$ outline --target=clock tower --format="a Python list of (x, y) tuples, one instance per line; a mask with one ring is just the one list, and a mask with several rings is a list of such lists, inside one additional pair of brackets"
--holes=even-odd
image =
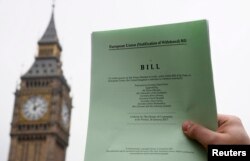
[(20, 89), (17, 89), (15, 93), (15, 97), (13, 117), (11, 124), (11, 130), (10, 134), (11, 140), (9, 155), (9, 161), (65, 161), (66, 150), (68, 145), (70, 124), (70, 119), (72, 107), (72, 99), (69, 94), (70, 92), (70, 88), (63, 74), (61, 60), (60, 60), (62, 49), (57, 36), (54, 19), (54, 13), (52, 12), (51, 18), (48, 26), (44, 34), (38, 42), (38, 53), (33, 64), (25, 74), (21, 76), (21, 80)]

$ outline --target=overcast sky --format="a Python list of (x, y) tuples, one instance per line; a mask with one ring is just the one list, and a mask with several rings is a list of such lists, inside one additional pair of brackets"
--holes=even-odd
[[(67, 153), (67, 161), (83, 161), (87, 128), (89, 101), (90, 69), (91, 48), (90, 37), (92, 31), (137, 27), (164, 24), (201, 19), (206, 19), (209, 21), (210, 33), (211, 51), (216, 95), (218, 112), (221, 113), (238, 115), (242, 120), (249, 134), (250, 134), (250, 43), (250, 0), (131, 0), (56, 0), (55, 20), (58, 36), (63, 49), (62, 58), (64, 74), (72, 88), (73, 104), (74, 108), (72, 114), (70, 142)], [(37, 53), (37, 42), (44, 32), (49, 22), (51, 15), (51, 8), (52, 0), (0, 0), (0, 152), (0, 161), (7, 161), (8, 156), (10, 139), (9, 135), (14, 101), (14, 92), (18, 83), (20, 83), (20, 77), (32, 64)]]

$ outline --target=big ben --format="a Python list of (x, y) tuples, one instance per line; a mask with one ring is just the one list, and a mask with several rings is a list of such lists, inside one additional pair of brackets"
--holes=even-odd
[(70, 96), (70, 88), (63, 74), (62, 67), (61, 56), (62, 48), (59, 42), (55, 26), (54, 15), (54, 11), (52, 11), (51, 18), (47, 28), (38, 43), (38, 53), (33, 64), (27, 72), (21, 76), (21, 81), (20, 88), (16, 90), (15, 95), (13, 118), (11, 124), (11, 131), (10, 133), (11, 141), (8, 161), (65, 161), (66, 151), (69, 141), (70, 120), (72, 107), (72, 99)]

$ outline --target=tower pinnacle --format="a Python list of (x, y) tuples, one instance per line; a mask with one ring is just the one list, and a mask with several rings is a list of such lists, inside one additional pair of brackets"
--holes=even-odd
[(52, 11), (54, 11), (55, 5), (55, 0), (52, 0)]
[(42, 37), (38, 42), (39, 45), (46, 45), (53, 44), (57, 44), (60, 49), (61, 49), (61, 45), (60, 45), (56, 30), (55, 26), (54, 17), (54, 9), (55, 5), (53, 0), (52, 9), (52, 13), (50, 21), (48, 26), (45, 32)]

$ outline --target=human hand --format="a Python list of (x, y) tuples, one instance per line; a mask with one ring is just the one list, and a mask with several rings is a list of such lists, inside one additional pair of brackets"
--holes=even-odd
[(214, 144), (212, 145), (219, 144), (250, 144), (250, 139), (245, 130), (240, 119), (239, 118), (235, 116), (225, 115), (218, 115), (218, 127), (216, 131), (212, 131), (204, 127), (203, 126), (188, 120), (189, 121), (185, 121), (182, 125), (182, 129), (185, 135), (188, 137), (197, 141), (201, 144), (207, 149), (208, 144)]

